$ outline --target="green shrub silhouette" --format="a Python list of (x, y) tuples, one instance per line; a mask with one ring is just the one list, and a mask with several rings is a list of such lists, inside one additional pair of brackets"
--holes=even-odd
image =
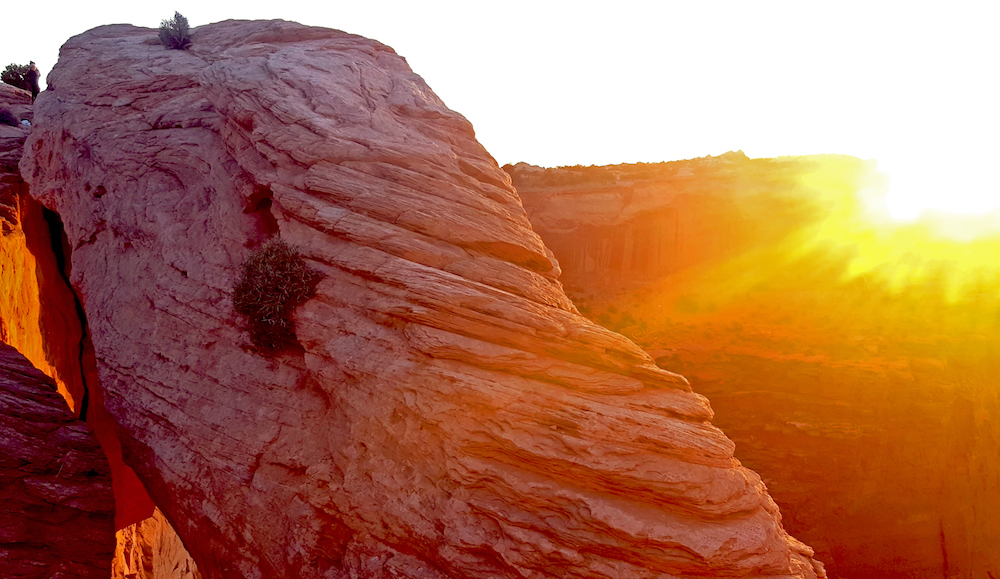
[(31, 87), (26, 77), (29, 65), (19, 65), (11, 62), (0, 75), (0, 80), (5, 83), (30, 92)]
[(188, 20), (178, 12), (175, 11), (174, 18), (161, 21), (158, 34), (161, 44), (168, 49), (178, 49), (182, 50), (191, 45)]
[(274, 239), (255, 251), (241, 266), (241, 273), (232, 293), (234, 309), (246, 319), (246, 328), (250, 334), (251, 342), (259, 349), (270, 352), (280, 350), (297, 342), (290, 316), (293, 309), (313, 296), (322, 274), (306, 264), (298, 252), (280, 239)]

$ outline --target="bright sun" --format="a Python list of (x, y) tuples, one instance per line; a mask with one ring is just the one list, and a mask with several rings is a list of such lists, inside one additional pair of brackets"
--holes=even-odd
[(911, 158), (901, 159), (890, 158), (879, 160), (879, 169), (888, 176), (888, 191), (885, 200), (890, 216), (898, 221), (914, 221), (929, 212), (957, 216), (983, 215), (1000, 209), (1000, 182), (995, 175), (988, 175), (984, 169), (992, 165), (979, 165), (969, 160), (943, 160)]

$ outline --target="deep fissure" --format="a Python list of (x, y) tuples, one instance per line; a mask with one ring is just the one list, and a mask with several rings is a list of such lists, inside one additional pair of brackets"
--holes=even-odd
[(79, 405), (78, 415), (80, 420), (86, 422), (90, 399), (89, 387), (86, 372), (83, 370), (85, 366), (84, 355), (89, 332), (85, 311), (81, 301), (70, 281), (72, 248), (66, 235), (63, 223), (58, 213), (47, 208), (43, 207), (43, 217), (48, 227), (50, 242), (56, 261), (57, 268), (63, 280), (73, 297), (75, 310), (81, 326), (81, 334), (77, 352), (83, 392)]

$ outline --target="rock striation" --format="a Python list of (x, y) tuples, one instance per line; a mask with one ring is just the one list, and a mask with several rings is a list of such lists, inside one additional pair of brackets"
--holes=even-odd
[[(823, 577), (810, 548), (784, 533), (779, 512), (758, 477), (733, 458), (733, 443), (711, 424), (712, 410), (681, 376), (662, 370), (634, 343), (581, 317), (559, 285), (559, 265), (531, 227), (508, 177), (475, 139), (470, 122), (447, 107), (390, 47), (351, 34), (288, 23), (229, 21), (197, 28), (188, 51), (164, 50), (152, 30), (120, 25), (100, 27), (68, 40), (36, 106), (36, 122), (20, 166), (33, 195), (61, 216), (72, 251), (71, 280), (86, 310), (106, 406), (117, 423), (125, 457), (187, 546), (204, 577), (454, 577)], [(298, 249), (323, 276), (315, 296), (293, 313), (298, 343), (275, 355), (254, 351), (232, 308), (230, 293), (244, 259), (275, 234)]]
[(72, 578), (108, 578), (114, 543), (114, 505), (108, 463), (91, 430), (73, 416), (52, 380), (33, 367), (27, 359), (7, 344), (0, 343), (0, 576), (11, 579)]
[[(0, 272), (0, 340), (16, 348), (37, 368), (54, 379), (58, 389), (72, 411), (93, 429), (110, 462), (116, 498), (116, 525), (120, 528), (148, 517), (152, 513), (153, 505), (135, 474), (123, 462), (114, 422), (104, 409), (97, 381), (96, 362), (82, 311), (67, 279), (69, 249), (59, 216), (47, 210), (30, 196), (18, 168), (30, 127), (0, 125)], [(0, 88), (0, 107), (11, 109), (20, 118), (33, 118), (33, 112), (29, 93), (4, 84)]]
[[(871, 189), (870, 165), (857, 159), (829, 156), (752, 159), (730, 154), (721, 157), (648, 165), (545, 169), (523, 165), (507, 166), (536, 230), (561, 260), (567, 290), (582, 311), (640, 342), (665, 369), (685, 374), (695, 391), (712, 399), (716, 424), (737, 443), (736, 457), (760, 474), (784, 514), (785, 528), (814, 547), (831, 576), (846, 578), (1000, 578), (1000, 472), (993, 457), (1000, 453), (1000, 399), (994, 384), (1000, 358), (996, 337), (1000, 332), (1000, 274), (993, 257), (1000, 248), (1000, 236), (961, 243), (927, 237), (918, 224), (900, 226), (872, 221), (856, 208), (859, 192)], [(672, 214), (680, 225), (666, 250), (631, 242), (637, 231), (667, 228), (661, 217)], [(717, 248), (699, 255), (690, 250), (703, 237)], [(961, 259), (980, 254), (984, 262), (963, 272)], [(873, 261), (863, 275), (853, 275), (860, 255)], [(928, 279), (906, 280), (920, 270), (934, 274)], [(881, 239), (891, 239), (891, 247), (872, 247)]]

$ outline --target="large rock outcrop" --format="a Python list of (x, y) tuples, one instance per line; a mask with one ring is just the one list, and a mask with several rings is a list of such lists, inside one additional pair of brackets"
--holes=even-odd
[[(506, 577), (823, 576), (808, 547), (787, 536), (760, 478), (733, 459), (733, 444), (711, 424), (710, 405), (679, 376), (659, 369), (640, 347), (580, 316), (557, 282), (558, 265), (530, 226), (510, 181), (476, 140), (469, 121), (449, 110), (389, 47), (348, 34), (282, 22), (228, 22), (197, 28), (190, 51), (164, 50), (152, 30), (119, 25), (98, 28), (68, 40), (36, 106), (36, 122), (21, 167), (33, 195), (61, 215), (72, 250), (71, 278), (87, 313), (107, 407), (117, 422), (125, 454), (207, 577)], [(266, 356), (251, 347), (229, 298), (243, 259), (273, 234), (295, 245), (324, 276), (314, 297), (295, 311), (298, 345)]]
[[(124, 464), (114, 422), (105, 410), (97, 381), (96, 363), (82, 311), (67, 279), (67, 255), (69, 251), (59, 218), (30, 196), (18, 168), (30, 127), (19, 125), (15, 127), (0, 124), (0, 289), (0, 340), (16, 348), (36, 367), (54, 380), (59, 392), (76, 416), (86, 421), (94, 431), (110, 462), (116, 498), (116, 524), (119, 529), (152, 515), (153, 505), (134, 472)], [(33, 110), (28, 92), (0, 83), (0, 108), (8, 108), (20, 119), (33, 119)]]
[[(521, 165), (508, 167), (536, 230), (564, 265), (567, 290), (582, 311), (644, 344), (662, 367), (687, 375), (695, 391), (710, 397), (717, 414), (714, 422), (737, 442), (736, 457), (761, 475), (784, 514), (788, 530), (815, 548), (831, 576), (847, 578), (1000, 578), (1000, 475), (1000, 397), (995, 386), (1000, 356), (1000, 272), (995, 263), (1000, 237), (986, 235), (968, 242), (951, 241), (924, 223), (905, 225), (880, 222), (868, 213), (863, 195), (879, 182), (869, 163), (841, 156), (753, 159), (730, 154), (719, 157), (650, 165), (544, 169)], [(636, 231), (662, 227), (663, 214), (684, 225), (666, 250), (633, 243), (631, 260), (621, 257)], [(699, 256), (688, 251), (703, 237), (720, 248)], [(604, 260), (594, 258), (597, 247), (620, 248)], [(690, 258), (658, 261), (660, 255)]]
[(0, 343), (0, 575), (6, 579), (76, 578), (106, 579), (109, 575), (114, 543), (114, 505), (108, 463), (91, 430), (73, 416), (51, 379), (32, 366), (26, 358), (7, 344)]

